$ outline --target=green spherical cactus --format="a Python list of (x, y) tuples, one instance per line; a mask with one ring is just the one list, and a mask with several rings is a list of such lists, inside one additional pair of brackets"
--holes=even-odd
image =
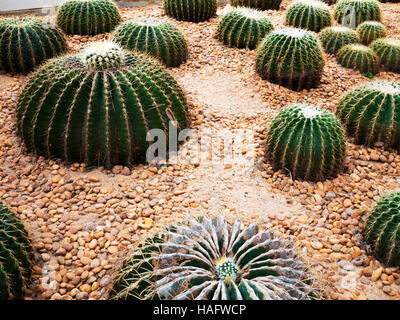
[(319, 38), (326, 53), (331, 54), (336, 54), (340, 49), (346, 45), (350, 44), (354, 44), (359, 42), (359, 38), (357, 32), (349, 28), (345, 27), (337, 26), (329, 27), (322, 30), (319, 35)]
[(12, 211), (6, 206), (0, 203), (0, 300), (17, 299), (22, 299), (26, 282), (29, 280), (31, 273), (33, 255), (29, 239), (22, 223), (18, 220), (13, 211)]
[(344, 67), (354, 69), (359, 71), (364, 74), (365, 73), (377, 74), (379, 71), (379, 58), (372, 49), (363, 45), (359, 44), (350, 44), (345, 46), (340, 49), (337, 55), (337, 59), (340, 64)]
[(370, 47), (377, 55), (380, 59), (380, 62), (384, 69), (387, 71), (400, 73), (400, 40), (390, 39), (378, 39), (371, 44)]
[(129, 21), (124, 23), (117, 28), (113, 37), (113, 41), (119, 44), (124, 48), (130, 50), (136, 50), (147, 53), (159, 59), (168, 67), (176, 67), (186, 61), (188, 53), (187, 41), (182, 33), (173, 23), (163, 20), (149, 18), (151, 19), (141, 19), (134, 21)]
[(217, 0), (163, 0), (164, 9), (166, 14), (167, 15), (174, 18), (178, 20), (196, 22), (200, 22), (208, 20), (216, 15), (217, 7)]
[(384, 38), (387, 36), (387, 32), (385, 27), (382, 23), (375, 21), (366, 21), (359, 25), (357, 29), (358, 34), (360, 39), (363, 44), (368, 45), (374, 41), (375, 40), (380, 38)]
[(38, 154), (50, 157), (61, 158), (71, 162), (85, 163), (89, 166), (103, 166), (110, 169), (115, 165), (123, 165), (130, 166), (137, 163), (144, 163), (149, 145), (147, 134), (154, 129), (162, 130), (166, 134), (167, 146), (170, 128), (180, 131), (187, 128), (188, 121), (186, 101), (182, 91), (176, 82), (159, 63), (141, 53), (131, 53), (120, 48), (117, 44), (110, 42), (100, 42), (93, 44), (80, 54), (53, 60), (33, 74), (20, 95), (17, 109), (18, 129), (28, 149)]
[(332, 114), (324, 110), (311, 106), (298, 104), (283, 109), (272, 122), (267, 136), (266, 149), (266, 158), (271, 164), (275, 170), (283, 169), (288, 170), (294, 179), (310, 180), (314, 181), (321, 180), (332, 177), (338, 173), (343, 165), (346, 148), (346, 140), (344, 131), (338, 119)]
[(365, 237), (371, 248), (375, 257), (387, 266), (392, 267), (400, 266), (400, 192), (391, 192), (380, 199), (368, 216), (365, 229)]
[(46, 60), (66, 52), (67, 48), (66, 41), (61, 31), (43, 19), (31, 17), (23, 18), (0, 18), (0, 70), (16, 73), (26, 73), (33, 70), (36, 67), (40, 65)]
[(400, 150), (400, 84), (391, 82), (378, 81), (361, 85), (351, 90), (341, 99), (337, 108), (337, 115), (341, 120), (347, 131), (348, 135), (355, 138), (355, 143), (371, 146), (376, 142), (383, 142), (386, 147)]
[(254, 8), (262, 10), (271, 10), (269, 9), (275, 10), (279, 10), (282, 0), (230, 0), (231, 5), (234, 6), (246, 7), (250, 8)]
[(261, 76), (269, 81), (285, 86), (293, 90), (309, 89), (318, 85), (325, 62), (324, 56), (320, 42), (311, 32), (300, 29), (290, 28), (283, 28), (271, 32), (258, 47), (256, 67)]
[(260, 11), (253, 9), (241, 7), (234, 9), (222, 17), (218, 25), (217, 34), (220, 41), (229, 46), (244, 48), (255, 49), (260, 41), (270, 32), (274, 29), (272, 24), (268, 18)]
[(315, 291), (312, 287), (312, 277), (307, 272), (306, 266), (297, 258), (297, 254), (291, 242), (277, 237), (269, 230), (260, 231), (255, 223), (242, 229), (239, 218), (230, 226), (221, 215), (212, 220), (207, 218), (185, 221), (172, 226), (140, 243), (129, 258), (125, 260), (120, 272), (116, 278), (111, 296), (114, 299), (165, 300), (268, 300), (309, 299), (314, 297)]
[(115, 3), (111, 0), (66, 0), (60, 7), (57, 13), (57, 24), (66, 34), (87, 35), (95, 35), (110, 32), (121, 22), (121, 18), (119, 9)]
[(332, 18), (329, 6), (321, 1), (313, 0), (297, 0), (288, 7), (285, 20), (287, 25), (294, 27), (313, 31), (318, 32), (324, 28), (332, 25)]
[(374, 0), (341, 0), (337, 2), (335, 8), (334, 17), (338, 23), (355, 29), (360, 24), (365, 21), (381, 21), (381, 11), (380, 6), (378, 1)]

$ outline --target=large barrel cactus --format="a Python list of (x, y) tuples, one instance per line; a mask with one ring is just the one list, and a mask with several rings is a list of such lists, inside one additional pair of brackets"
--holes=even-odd
[(371, 44), (370, 47), (377, 55), (380, 59), (381, 64), (386, 71), (388, 71), (400, 73), (400, 40), (392, 39), (378, 39)]
[(32, 260), (33, 256), (29, 239), (22, 223), (18, 220), (13, 211), (12, 211), (6, 206), (0, 203), (0, 300), (15, 299), (19, 299), (23, 298), (24, 288), (26, 283), (29, 279), (31, 274)]
[(188, 50), (186, 39), (182, 33), (173, 23), (163, 20), (151, 18), (149, 19), (141, 19), (134, 21), (129, 21), (124, 23), (117, 28), (113, 38), (113, 41), (120, 44), (124, 48), (131, 50), (136, 50), (147, 53), (159, 59), (168, 67), (175, 67), (186, 61)]
[(284, 28), (270, 32), (258, 48), (256, 64), (256, 68), (262, 77), (270, 81), (287, 87), (293, 90), (297, 90), (308, 89), (317, 86), (319, 83), (323, 68), (325, 64), (325, 60), (321, 45), (319, 41), (311, 32), (300, 29), (292, 28)]
[(240, 48), (245, 48), (254, 49), (265, 36), (267, 34), (273, 30), (273, 26), (269, 19), (260, 11), (253, 9), (241, 7), (234, 9), (222, 17), (218, 25), (217, 32), (219, 40), (228, 46), (232, 46)]
[(119, 10), (116, 4), (111, 0), (66, 0), (60, 7), (57, 13), (57, 24), (66, 34), (89, 35), (95, 35), (110, 32), (121, 22), (121, 18)]
[(322, 180), (336, 175), (343, 165), (346, 147), (346, 140), (344, 131), (338, 119), (330, 113), (324, 110), (308, 105), (302, 105), (298, 104), (284, 108), (272, 122), (267, 136), (266, 151), (266, 158), (276, 170), (282, 169), (288, 170), (293, 178), (307, 180)]
[(319, 38), (324, 49), (326, 53), (331, 54), (335, 54), (344, 46), (350, 44), (354, 44), (359, 42), (359, 38), (356, 31), (346, 27), (338, 26), (329, 27), (322, 30), (319, 35)]
[(362, 73), (366, 73), (377, 74), (379, 71), (379, 58), (372, 49), (363, 45), (359, 44), (350, 44), (345, 46), (340, 49), (337, 55), (337, 60), (342, 66), (360, 71)]
[(48, 59), (63, 53), (67, 51), (67, 46), (66, 41), (61, 31), (43, 19), (32, 17), (16, 18), (0, 18), (0, 70), (4, 70), (8, 72), (20, 73), (28, 73)]
[(335, 8), (334, 17), (339, 24), (342, 24), (348, 27), (355, 28), (363, 22), (366, 21), (381, 21), (381, 11), (380, 6), (378, 1), (374, 0), (341, 0), (337, 2)]
[(216, 15), (217, 7), (217, 0), (163, 0), (164, 9), (166, 14), (167, 15), (179, 20), (195, 22), (200, 22), (208, 20)]
[(318, 32), (324, 28), (332, 26), (332, 18), (329, 6), (321, 1), (315, 0), (297, 0), (288, 7), (285, 20), (287, 25), (298, 28), (305, 29), (313, 31)]
[(375, 257), (386, 265), (395, 267), (400, 266), (400, 192), (391, 192), (380, 199), (368, 216), (365, 229), (365, 236), (373, 251)]
[(258, 226), (254, 224), (246, 227), (241, 231), (241, 223), (238, 218), (230, 227), (222, 215), (212, 220), (207, 218), (195, 219), (168, 227), (165, 231), (148, 238), (138, 246), (131, 256), (125, 261), (114, 285), (114, 290), (111, 295), (113, 299), (170, 300), (274, 300), (310, 299), (315, 293), (311, 286), (311, 277), (306, 271), (305, 265), (297, 258), (297, 254), (291, 242), (278, 238), (269, 230), (259, 231)]
[(262, 10), (271, 10), (269, 9), (275, 10), (279, 10), (282, 0), (230, 0), (231, 5), (234, 6), (240, 6), (259, 9)]
[(351, 90), (341, 99), (337, 108), (337, 115), (341, 120), (347, 131), (348, 135), (355, 138), (355, 143), (370, 146), (377, 142), (384, 142), (386, 147), (400, 150), (400, 83), (381, 81), (376, 81), (359, 86)]
[(367, 21), (365, 22), (364, 22), (358, 26), (357, 31), (359, 35), (360, 40), (363, 44), (368, 45), (374, 41), (375, 40), (380, 38), (384, 38), (387, 36), (387, 32), (385, 27), (382, 23), (375, 21)]
[(176, 82), (159, 63), (139, 53), (130, 53), (121, 49), (117, 44), (110, 42), (93, 43), (79, 55), (67, 56), (51, 61), (31, 76), (20, 96), (17, 109), (18, 129), (28, 149), (38, 154), (65, 159), (69, 162), (83, 162), (91, 166), (102, 166), (109, 168), (117, 164), (128, 166), (146, 161), (146, 154), (149, 144), (146, 137), (151, 129), (162, 129), (168, 139), (169, 127), (181, 130), (187, 128), (187, 105), (182, 91)]

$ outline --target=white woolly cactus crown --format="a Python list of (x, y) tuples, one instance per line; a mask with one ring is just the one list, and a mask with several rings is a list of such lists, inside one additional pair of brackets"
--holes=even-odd
[(97, 71), (109, 69), (114, 69), (120, 67), (124, 62), (124, 52), (122, 48), (117, 44), (111, 41), (99, 41), (101, 42), (96, 42), (87, 47), (82, 53), (82, 62), (85, 63), (89, 70)]

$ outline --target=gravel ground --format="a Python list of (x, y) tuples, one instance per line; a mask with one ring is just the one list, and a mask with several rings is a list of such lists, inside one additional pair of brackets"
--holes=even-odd
[[(353, 145), (350, 140), (344, 172), (335, 179), (316, 183), (294, 181), (284, 172), (273, 172), (269, 164), (263, 161), (265, 135), (270, 121), (283, 106), (296, 102), (307, 102), (334, 111), (339, 97), (352, 86), (370, 80), (351, 70), (340, 67), (333, 57), (328, 57), (320, 87), (309, 91), (295, 92), (264, 81), (254, 71), (255, 52), (225, 47), (214, 38), (216, 24), (221, 14), (230, 9), (229, 5), (219, 8), (218, 17), (207, 22), (196, 24), (174, 21), (183, 30), (190, 44), (190, 55), (187, 63), (178, 68), (170, 69), (187, 94), (190, 105), (193, 128), (197, 131), (247, 129), (255, 134), (254, 151), (240, 163), (231, 164), (189, 163), (183, 155), (177, 164), (156, 167), (140, 166), (130, 169), (117, 166), (110, 171), (99, 168), (91, 171), (79, 164), (66, 165), (58, 160), (46, 160), (27, 153), (15, 133), (15, 103), (26, 76), (0, 75), (0, 198), (16, 210), (32, 237), (36, 256), (34, 280), (27, 293), (28, 299), (105, 299), (120, 261), (130, 247), (145, 233), (169, 220), (194, 214), (219, 213), (242, 216), (249, 221), (257, 221), (293, 238), (300, 251), (325, 288), (326, 299), (398, 299), (400, 295), (400, 273), (398, 268), (385, 268), (370, 255), (361, 235), (367, 212), (381, 196), (390, 190), (399, 187), (400, 156), (379, 146), (369, 148)], [(391, 37), (400, 39), (400, 4), (383, 4), (383, 21)], [(147, 7), (122, 10), (124, 19), (165, 16), (160, 5), (152, 5)], [(77, 51), (89, 42), (102, 39), (108, 35), (93, 37), (68, 37), (69, 52)], [(276, 27), (283, 25), (284, 10), (290, 2), (285, 0), (281, 11), (266, 11)], [(381, 72), (376, 78), (400, 81), (400, 75)], [(193, 146), (187, 142), (181, 149), (180, 154), (193, 150)]]

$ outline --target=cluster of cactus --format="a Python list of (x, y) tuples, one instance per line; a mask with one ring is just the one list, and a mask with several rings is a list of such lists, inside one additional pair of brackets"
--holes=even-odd
[(315, 297), (315, 291), (312, 287), (312, 277), (307, 273), (305, 264), (297, 258), (297, 254), (291, 242), (277, 237), (269, 230), (260, 231), (256, 224), (245, 226), (242, 231), (240, 219), (235, 220), (231, 227), (222, 215), (212, 220), (208, 218), (192, 219), (172, 226), (140, 243), (130, 257), (125, 260), (119, 274), (116, 278), (111, 296), (114, 299), (165, 300), (270, 300), (309, 299)]
[(354, 44), (359, 42), (359, 38), (357, 32), (349, 28), (341, 26), (335, 26), (333, 27), (329, 27), (322, 30), (319, 35), (319, 38), (324, 49), (328, 54), (336, 54), (340, 49), (346, 45), (350, 44)]
[(368, 21), (381, 21), (381, 11), (379, 3), (377, 0), (340, 0), (336, 5), (334, 14), (336, 21), (340, 24), (353, 28), (355, 28), (363, 22)]
[(163, 0), (164, 8), (166, 15), (170, 16), (178, 20), (196, 22), (200, 22), (208, 20), (216, 15), (217, 7), (217, 0)]
[(329, 6), (321, 1), (315, 0), (297, 0), (288, 7), (285, 20), (287, 25), (294, 27), (313, 31), (318, 32), (324, 28), (332, 26), (332, 18)]
[(319, 84), (323, 68), (325, 64), (325, 60), (321, 45), (318, 39), (310, 32), (305, 30), (293, 28), (284, 28), (273, 31), (267, 35), (263, 42), (259, 45), (257, 54), (256, 67), (261, 76), (269, 81), (285, 86), (293, 90), (300, 90), (312, 88)]
[(368, 216), (365, 229), (365, 237), (372, 249), (375, 257), (387, 266), (395, 267), (400, 266), (400, 192), (391, 192), (380, 199)]
[(0, 203), (0, 300), (17, 299), (23, 298), (24, 288), (26, 283), (29, 279), (31, 274), (32, 258), (32, 251), (29, 239), (22, 223), (18, 220), (13, 211), (12, 211), (6, 206)]
[(271, 164), (275, 170), (283, 169), (288, 170), (293, 178), (313, 181), (326, 179), (335, 175), (339, 172), (343, 165), (346, 148), (346, 139), (344, 130), (338, 119), (332, 114), (324, 110), (308, 105), (298, 104), (284, 108), (272, 122), (268, 133), (266, 147), (266, 158)]
[(149, 146), (147, 139), (148, 132), (153, 129), (163, 130), (168, 141), (170, 127), (178, 131), (187, 128), (188, 121), (186, 100), (182, 91), (176, 82), (158, 62), (140, 53), (130, 53), (112, 42), (99, 42), (91, 45), (80, 54), (66, 56), (50, 61), (30, 77), (19, 97), (17, 109), (18, 128), (28, 150), (49, 157), (63, 158), (69, 162), (85, 163), (89, 166), (103, 166), (109, 169), (115, 165), (129, 165), (146, 162), (146, 153)]
[(233, 47), (254, 49), (265, 36), (274, 29), (272, 24), (268, 18), (260, 11), (253, 9), (240, 7), (235, 9), (234, 9), (225, 15), (219, 22), (217, 30), (217, 34), (220, 41), (229, 46), (235, 46)]
[(173, 23), (158, 19), (151, 18), (149, 19), (141, 19), (134, 21), (129, 21), (124, 23), (117, 28), (114, 34), (113, 41), (121, 45), (123, 48), (131, 50), (136, 50), (147, 53), (159, 59), (168, 67), (175, 67), (186, 61), (188, 52), (187, 41), (182, 33)]
[(375, 21), (368, 21), (364, 22), (358, 26), (357, 30), (360, 40), (363, 44), (368, 45), (374, 41), (375, 40), (380, 38), (384, 38), (387, 36), (387, 32), (385, 27), (382, 23)]
[(380, 62), (384, 69), (388, 71), (400, 73), (400, 40), (393, 39), (389, 39), (385, 38), (386, 39), (379, 39), (374, 41), (369, 47), (376, 53), (380, 60)]
[(57, 13), (57, 24), (66, 34), (89, 35), (95, 35), (110, 32), (121, 22), (121, 18), (119, 10), (116, 4), (111, 0), (66, 0), (60, 7)]
[(340, 49), (337, 55), (337, 59), (340, 64), (344, 67), (354, 69), (359, 71), (364, 74), (365, 73), (377, 74), (379, 71), (379, 58), (374, 51), (370, 48), (360, 44), (350, 44), (345, 46)]
[(60, 30), (53, 26), (48, 22), (42, 19), (33, 17), (15, 18), (0, 18), (0, 70), (17, 73), (19, 72), (26, 73), (32, 70), (46, 60), (53, 57), (66, 52), (67, 48), (66, 40)]
[(376, 81), (359, 86), (351, 90), (341, 99), (337, 108), (337, 115), (341, 120), (346, 129), (348, 135), (355, 138), (355, 143), (370, 146), (377, 142), (383, 142), (386, 147), (400, 150), (400, 83), (381, 81)]
[(230, 0), (231, 5), (234, 6), (240, 6), (259, 9), (262, 10), (271, 10), (269, 9), (275, 10), (279, 10), (282, 0)]

